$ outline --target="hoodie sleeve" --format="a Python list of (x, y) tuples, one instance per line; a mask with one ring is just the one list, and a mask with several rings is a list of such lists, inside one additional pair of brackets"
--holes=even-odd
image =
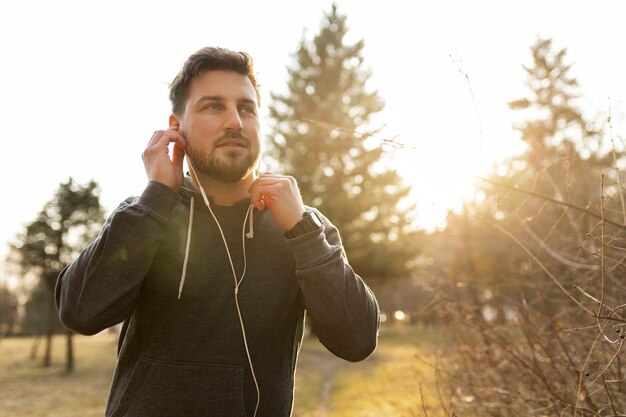
[(165, 185), (155, 182), (150, 182), (140, 197), (129, 198), (118, 206), (105, 223), (99, 236), (69, 265), (60, 274), (56, 283), (55, 300), (62, 322), (69, 328), (86, 335), (94, 334), (124, 320), (130, 315), (154, 256), (160, 244), (164, 228), (173, 209), (180, 199), (177, 193)]
[(347, 260), (338, 231), (324, 216), (320, 215), (326, 225), (323, 231), (315, 231), (287, 240), (294, 254), (296, 265), (296, 272), (313, 328), (321, 343), (334, 354), (344, 359), (355, 362), (364, 359), (373, 352), (377, 344), (380, 322), (378, 305), (374, 294), (353, 270)]

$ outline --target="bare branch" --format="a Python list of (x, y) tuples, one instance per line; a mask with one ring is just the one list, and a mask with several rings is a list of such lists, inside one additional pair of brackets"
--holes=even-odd
[[(560, 205), (568, 207), (582, 212), (600, 220), (602, 220), (602, 216), (599, 214), (587, 209), (577, 206), (573, 204), (558, 200), (530, 191), (525, 190), (512, 186), (492, 181), (484, 178), (479, 178), (488, 183), (504, 188), (512, 190), (532, 196), (541, 199)], [(620, 224), (611, 220), (605, 219), (605, 223), (618, 227), (622, 229), (626, 229), (626, 224)]]
[(479, 218), (489, 224), (509, 237), (525, 251), (546, 273), (561, 290), (565, 294), (577, 305), (582, 309), (590, 314), (594, 314), (590, 309), (585, 306), (573, 296), (570, 292), (566, 290), (563, 286), (558, 280), (537, 257), (521, 242), (514, 236), (509, 232), (504, 229), (498, 225), (488, 220), (482, 216), (479, 216)]

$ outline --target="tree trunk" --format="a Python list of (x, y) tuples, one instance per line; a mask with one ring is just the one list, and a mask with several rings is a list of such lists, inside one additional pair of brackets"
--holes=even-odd
[(17, 306), (16, 304), (12, 304), (8, 311), (8, 317), (7, 330), (5, 335), (6, 337), (10, 337), (14, 336), (14, 330), (16, 322), (17, 310)]
[(42, 363), (43, 368), (44, 367), (49, 367), (51, 364), (52, 341), (52, 332), (51, 328), (48, 328), (46, 335), (45, 346), (44, 355)]
[(35, 338), (31, 347), (30, 354), (30, 359), (35, 361), (37, 353), (38, 349), (41, 339), (41, 334), (37, 334), (35, 337)]
[(74, 362), (73, 339), (73, 331), (68, 329), (67, 332), (67, 340), (66, 363), (66, 373), (72, 373), (74, 370)]
[(46, 343), (44, 356), (42, 364), (43, 367), (48, 367), (51, 365), (52, 343), (53, 335), (56, 322), (56, 309), (53, 300), (49, 300), (48, 316), (46, 334)]

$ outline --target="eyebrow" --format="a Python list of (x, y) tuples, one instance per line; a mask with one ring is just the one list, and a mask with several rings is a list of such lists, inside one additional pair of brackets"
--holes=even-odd
[[(215, 95), (206, 95), (201, 97), (196, 101), (196, 105), (197, 105), (202, 102), (207, 101), (215, 101), (219, 102), (221, 101), (225, 101), (225, 98), (223, 96)], [(256, 101), (248, 98), (242, 98), (236, 101), (239, 103), (257, 105)]]

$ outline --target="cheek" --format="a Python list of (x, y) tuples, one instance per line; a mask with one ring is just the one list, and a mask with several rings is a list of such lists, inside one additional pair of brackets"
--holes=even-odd
[(254, 143), (259, 144), (260, 140), (259, 141), (260, 135), (260, 130), (258, 122), (256, 123), (252, 123), (249, 125), (244, 126), (244, 130), (243, 128), (244, 133), (248, 139)]
[(220, 132), (216, 129), (216, 125), (209, 120), (201, 118), (193, 118), (195, 119), (188, 120), (184, 126), (184, 130), (190, 138), (200, 138), (204, 140), (210, 139), (216, 136)]

